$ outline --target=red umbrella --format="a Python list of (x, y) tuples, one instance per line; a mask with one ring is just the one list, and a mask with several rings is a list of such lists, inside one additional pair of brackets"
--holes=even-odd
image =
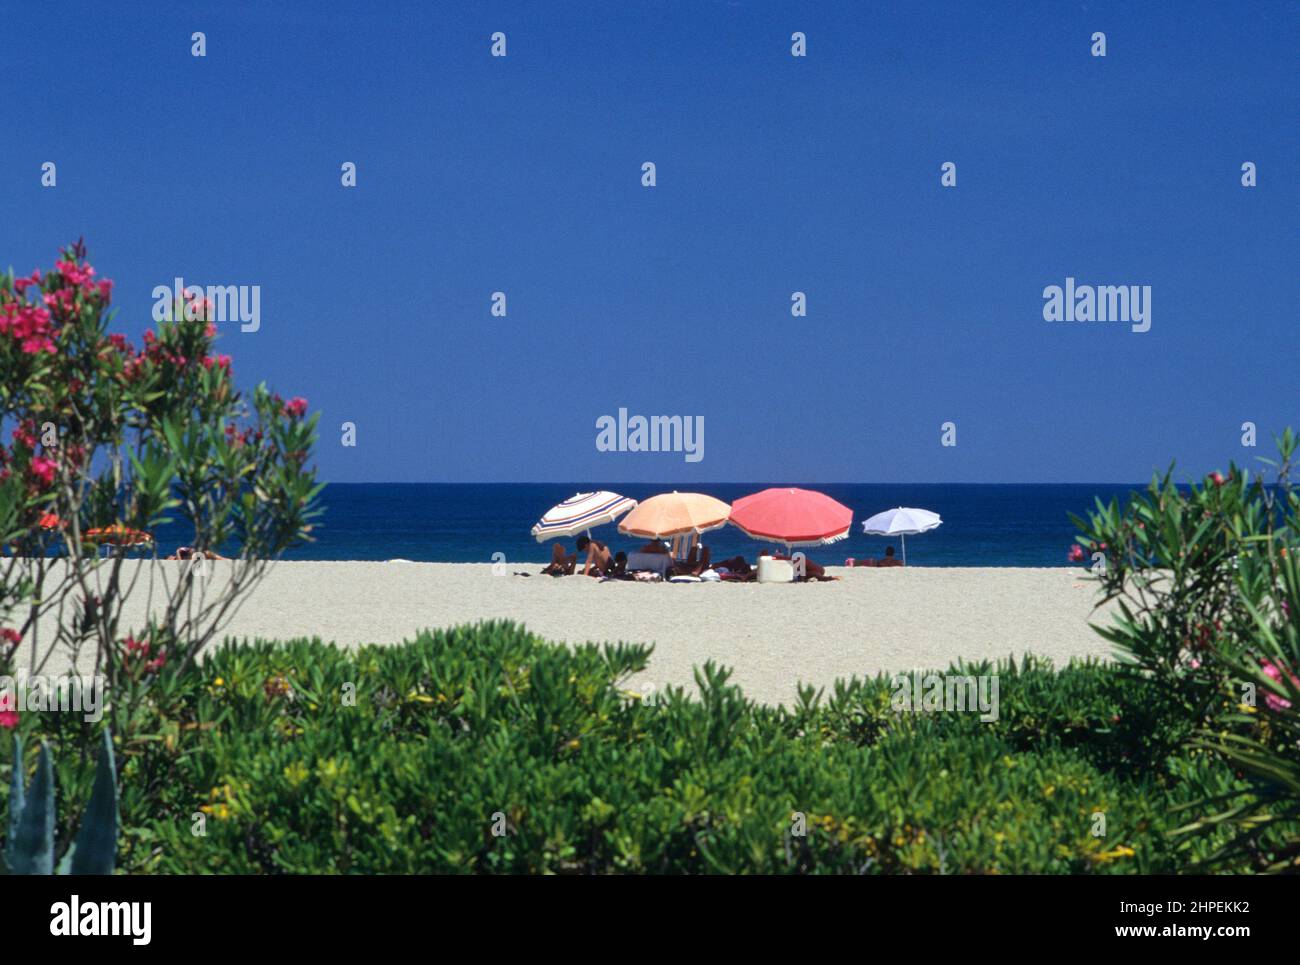
[(796, 488), (771, 488), (733, 502), (730, 521), (752, 538), (782, 543), (788, 546), (819, 545), (847, 538), (852, 523), (853, 511), (823, 493)]

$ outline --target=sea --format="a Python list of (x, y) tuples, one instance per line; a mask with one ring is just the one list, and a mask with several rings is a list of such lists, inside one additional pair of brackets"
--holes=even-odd
[[(601, 484), (597, 483), (423, 484), (327, 484), (320, 499), (325, 512), (316, 522), (312, 541), (288, 550), (285, 560), (343, 560), (536, 563), (550, 559), (550, 542), (538, 544), (529, 530), (549, 508), (578, 492), (606, 489), (640, 500), (665, 491), (702, 491), (728, 502), (777, 484)], [(1121, 500), (1145, 485), (1065, 484), (827, 484), (812, 486), (854, 510), (854, 527), (848, 538), (829, 545), (803, 549), (809, 558), (824, 565), (841, 564), (849, 557), (880, 557), (889, 544), (901, 551), (900, 540), (862, 534), (861, 522), (880, 511), (901, 506), (926, 509), (940, 514), (944, 522), (938, 529), (906, 539), (908, 565), (959, 567), (1065, 567), (1076, 532), (1068, 514), (1086, 515), (1096, 498)], [(741, 554), (751, 561), (770, 543), (756, 541), (727, 525), (702, 537), (716, 560)], [(591, 535), (617, 549), (631, 549), (644, 542), (618, 533), (615, 524), (595, 528)], [(156, 531), (163, 553), (187, 542), (184, 528), (174, 523)]]

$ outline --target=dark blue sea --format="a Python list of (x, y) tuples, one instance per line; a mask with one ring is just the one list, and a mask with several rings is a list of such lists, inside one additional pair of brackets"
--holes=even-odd
[[(576, 492), (605, 488), (639, 500), (674, 489), (703, 491), (729, 503), (770, 484), (545, 484), (330, 484), (321, 496), (326, 510), (315, 528), (315, 541), (293, 549), (284, 558), (302, 560), (383, 560), (402, 558), (417, 561), (492, 562), (494, 553), (504, 553), (508, 562), (538, 562), (549, 558), (550, 546), (537, 544), (528, 532), (544, 512)], [(880, 556), (891, 540), (863, 535), (860, 523), (873, 514), (899, 505), (933, 510), (944, 518), (940, 529), (907, 538), (908, 565), (1004, 567), (1021, 566), (1064, 566), (1075, 535), (1068, 513), (1085, 514), (1096, 498), (1124, 497), (1139, 485), (972, 485), (926, 484), (886, 485), (831, 484), (814, 486), (855, 511), (854, 533), (845, 541), (804, 550), (811, 559), (824, 564), (840, 564), (848, 557)], [(751, 561), (766, 544), (756, 542), (731, 526), (704, 535), (715, 559), (743, 553)], [(592, 531), (615, 550), (642, 542), (620, 535), (613, 524)], [(177, 527), (165, 527), (158, 535), (164, 552), (185, 541)]]

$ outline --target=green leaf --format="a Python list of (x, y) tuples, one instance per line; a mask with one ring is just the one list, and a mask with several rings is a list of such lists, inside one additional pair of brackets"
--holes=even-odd
[(74, 845), (74, 857), (70, 865), (71, 874), (112, 875), (115, 865), (118, 830), (118, 811), (116, 787), (115, 761), (110, 730), (104, 728), (92, 795), (82, 818), (82, 824)]
[(54, 777), (48, 746), (42, 742), (37, 771), (31, 787), (16, 832), (10, 843), (8, 861), (11, 872), (22, 875), (49, 875), (53, 873), (54, 843)]

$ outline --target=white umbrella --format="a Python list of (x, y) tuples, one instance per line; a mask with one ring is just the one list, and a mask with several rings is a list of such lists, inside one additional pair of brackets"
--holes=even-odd
[(903, 563), (906, 563), (906, 553), (905, 536), (923, 533), (938, 527), (943, 522), (938, 514), (922, 509), (900, 507), (876, 514), (863, 523), (863, 531), (868, 535), (899, 536), (902, 544)]
[(577, 494), (550, 509), (532, 529), (531, 533), (538, 542), (572, 536), (596, 526), (612, 522), (637, 505), (637, 501), (608, 491)]

